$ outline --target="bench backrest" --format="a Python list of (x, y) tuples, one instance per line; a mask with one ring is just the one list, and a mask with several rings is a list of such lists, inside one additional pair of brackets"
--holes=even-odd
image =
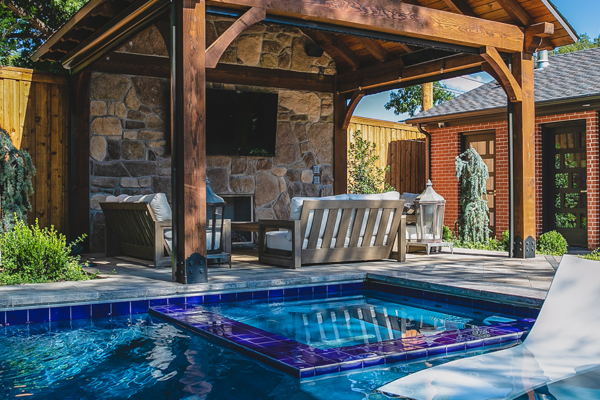
[(303, 240), (302, 250), (308, 250), (354, 248), (382, 248), (389, 249), (393, 244), (400, 221), (405, 200), (329, 200), (325, 201), (315, 200), (308, 200), (303, 203), (300, 230)]

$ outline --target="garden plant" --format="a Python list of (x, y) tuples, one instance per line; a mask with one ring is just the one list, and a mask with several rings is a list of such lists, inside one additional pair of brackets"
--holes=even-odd
[(392, 191), (395, 189), (385, 181), (385, 175), (389, 170), (389, 165), (384, 169), (377, 167), (376, 162), (380, 159), (376, 152), (376, 144), (363, 139), (361, 135), (361, 131), (355, 131), (353, 135), (353, 142), (350, 143), (350, 147), (348, 153), (348, 167), (349, 173), (348, 188), (348, 192), (352, 194), (374, 194)]

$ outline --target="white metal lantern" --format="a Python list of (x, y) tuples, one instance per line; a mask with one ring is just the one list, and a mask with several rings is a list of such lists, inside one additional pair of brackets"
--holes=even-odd
[(207, 254), (213, 254), (222, 253), (222, 237), (224, 221), (224, 210), (226, 203), (223, 198), (214, 193), (214, 192), (210, 187), (208, 178), (206, 178), (206, 234)]
[(441, 243), (443, 238), (443, 224), (445, 208), (445, 199), (433, 190), (431, 180), (428, 180), (426, 189), (422, 194), (417, 197), (415, 201), (417, 234), (417, 242), (426, 243)]

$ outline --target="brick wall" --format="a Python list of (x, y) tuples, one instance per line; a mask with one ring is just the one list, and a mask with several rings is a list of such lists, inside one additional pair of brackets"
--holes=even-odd
[[(509, 224), (508, 205), (509, 196), (508, 189), (508, 134), (506, 121), (431, 129), (432, 141), (432, 180), (435, 190), (447, 200), (446, 207), (445, 224), (454, 230), (454, 224), (460, 212), (458, 181), (455, 177), (455, 157), (460, 154), (462, 134), (475, 132), (496, 131), (496, 187), (497, 193), (496, 202), (497, 208), (496, 237), (501, 238), (502, 232), (508, 229)], [(543, 200), (542, 167), (542, 126), (546, 124), (579, 119), (586, 119), (588, 173), (587, 178), (588, 213), (588, 248), (593, 249), (600, 245), (600, 205), (599, 201), (600, 187), (599, 180), (600, 176), (599, 153), (598, 113), (594, 111), (556, 115), (536, 118), (536, 231), (538, 237), (543, 233), (542, 226), (542, 204)]]

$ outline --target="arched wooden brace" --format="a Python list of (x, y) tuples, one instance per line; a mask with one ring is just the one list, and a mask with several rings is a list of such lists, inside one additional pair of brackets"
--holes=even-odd
[(266, 17), (266, 9), (259, 7), (252, 7), (238, 19), (213, 43), (209, 47), (206, 51), (205, 60), (205, 68), (215, 68), (224, 52), (235, 38), (248, 27), (265, 19)]
[(348, 154), (347, 143), (347, 132), (351, 118), (356, 107), (365, 94), (361, 89), (354, 91), (349, 103), (345, 95), (338, 91), (334, 92), (334, 153), (333, 157), (334, 187), (334, 194), (342, 194), (347, 192), (347, 158)]
[[(505, 90), (511, 102), (518, 102), (522, 101), (522, 93), (521, 88), (496, 49), (496, 48), (488, 46), (480, 48), (480, 55), (486, 60), (488, 67), (489, 65), (487, 72), (491, 74)], [(493, 73), (489, 72), (490, 67)], [(485, 70), (483, 66), (481, 68)]]
[(365, 95), (364, 91), (360, 90), (355, 90), (346, 108), (344, 118), (342, 122), (341, 129), (348, 129), (351, 119), (355, 109), (364, 96)]

